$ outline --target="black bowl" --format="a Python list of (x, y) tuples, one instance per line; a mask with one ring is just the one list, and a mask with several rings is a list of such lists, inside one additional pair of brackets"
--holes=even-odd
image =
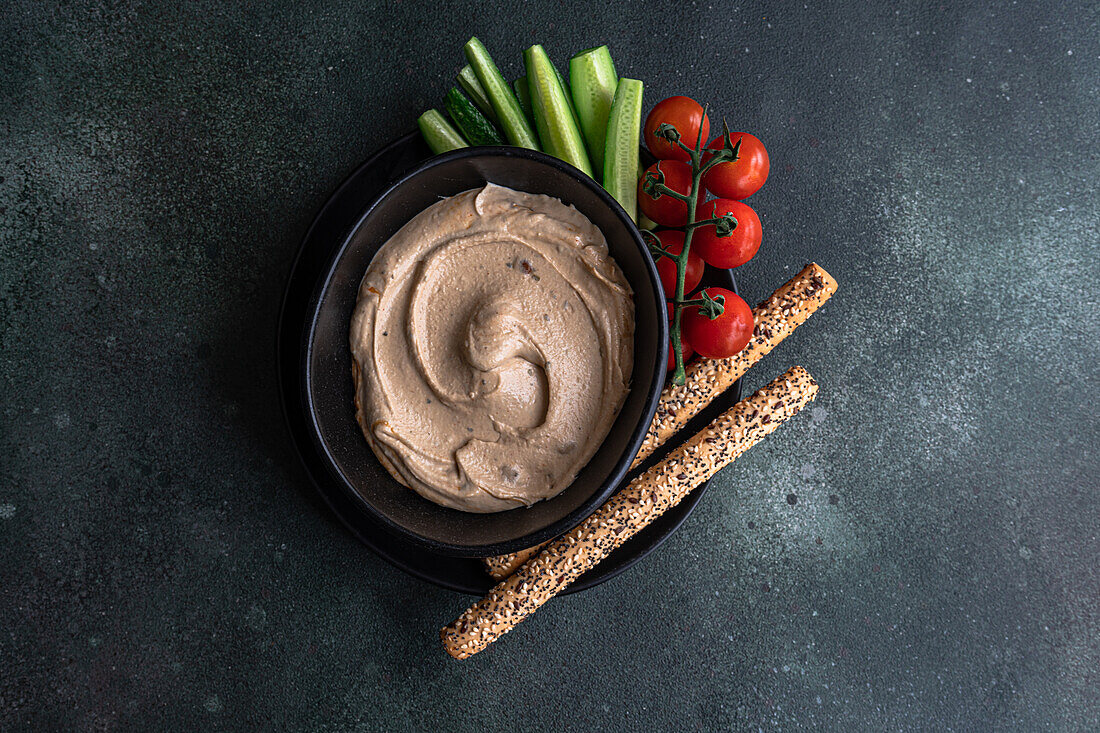
[[(302, 350), (305, 374), (303, 399), (313, 439), (333, 478), (371, 515), (389, 530), (438, 553), (480, 558), (515, 551), (557, 536), (581, 522), (614, 491), (628, 469), (651, 422), (665, 378), (668, 340), (664, 301), (655, 268), (636, 227), (621, 206), (592, 179), (566, 163), (539, 152), (515, 147), (478, 147), (459, 150), (431, 158), (389, 187), (366, 211), (344, 241), (327, 274), (320, 281), (309, 304), (310, 320)], [(473, 514), (437, 506), (399, 483), (384, 469), (368, 445), (354, 417), (349, 327), (360, 281), (376, 250), (412, 217), (439, 199), (481, 186), (488, 181), (518, 190), (550, 195), (576, 207), (604, 233), (610, 251), (634, 290), (635, 319), (634, 368), (630, 392), (606, 439), (572, 484), (557, 496), (529, 507), (491, 514)]]

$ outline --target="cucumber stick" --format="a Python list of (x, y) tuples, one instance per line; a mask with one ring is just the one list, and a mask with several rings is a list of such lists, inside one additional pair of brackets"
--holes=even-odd
[(577, 119), (577, 112), (573, 100), (569, 85), (565, 80), (555, 64), (553, 68), (558, 81), (563, 91), (569, 107), (573, 115), (575, 122)]
[(513, 82), (513, 87), (518, 101), (525, 115), (530, 123), (534, 126), (534, 119), (531, 104), (530, 90), (528, 84), (527, 76), (525, 75), (520, 77)]
[[(569, 85), (564, 78), (556, 65), (553, 65), (554, 72), (563, 91), (570, 110), (573, 116), (574, 123), (580, 131), (579, 120)], [(583, 141), (583, 132), (582, 139)]]
[(470, 65), (465, 65), (456, 78), (459, 85), (467, 94), (482, 113), (493, 123), (497, 122), (496, 114), (485, 92)]
[(603, 186), (623, 207), (637, 222), (637, 194), (639, 175), (639, 142), (641, 123), (643, 84), (640, 80), (621, 78), (618, 83), (609, 114), (604, 155)]
[(557, 71), (543, 47), (535, 44), (524, 52), (524, 57), (534, 116), (540, 140), (544, 151), (565, 161), (592, 177), (593, 172), (582, 137)]
[(605, 45), (580, 52), (569, 60), (569, 73), (572, 96), (579, 125), (584, 136), (590, 158), (594, 168), (602, 173), (609, 113), (618, 83), (618, 77), (608, 47)]
[(437, 109), (430, 109), (422, 114), (418, 119), (418, 126), (424, 139), (433, 153), (438, 154), (468, 146), (466, 142), (462, 137)]
[(508, 142), (516, 146), (539, 149), (535, 132), (525, 117), (517, 99), (483, 44), (474, 36), (465, 44), (464, 51), (467, 59), (490, 102)]
[(466, 140), (473, 146), (488, 145), (503, 145), (504, 141), (488, 119), (456, 88), (452, 87), (447, 93), (444, 100), (444, 108)]

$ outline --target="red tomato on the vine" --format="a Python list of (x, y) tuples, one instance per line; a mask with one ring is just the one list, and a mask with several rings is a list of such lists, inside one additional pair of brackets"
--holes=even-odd
[[(666, 297), (671, 298), (675, 296), (677, 280), (677, 264), (675, 260), (667, 257), (658, 257), (656, 261), (656, 268)], [(688, 260), (685, 270), (684, 292), (689, 293), (697, 287), (703, 276), (705, 265), (702, 259), (693, 250), (688, 253)], [(654, 233), (660, 242), (662, 248), (674, 255), (679, 255), (682, 251), (685, 238), (684, 232), (676, 230), (659, 230)]]
[[(661, 160), (646, 169), (638, 185), (637, 203), (643, 214), (662, 226), (671, 227), (682, 227), (687, 223), (688, 211), (687, 203), (666, 194), (655, 199), (643, 190), (647, 175), (660, 171), (664, 176), (664, 185), (674, 191), (688, 196), (692, 183), (692, 170), (689, 164), (673, 160)], [(699, 200), (705, 198), (705, 191), (700, 185)]]
[[(695, 351), (681, 332), (681, 349), (683, 356), (683, 362), (686, 364)], [(667, 371), (672, 372), (676, 366), (674, 346), (670, 335), (667, 367)], [(673, 305), (668, 303), (668, 313), (670, 330), (672, 325), (674, 314)]]
[(711, 287), (697, 293), (691, 298), (701, 298), (704, 291), (716, 300), (720, 294), (724, 298), (723, 313), (713, 320), (702, 312), (700, 306), (690, 306), (685, 308), (681, 316), (681, 330), (698, 354), (707, 358), (726, 358), (738, 353), (747, 345), (752, 336), (754, 321), (752, 312), (746, 302), (733, 292), (725, 288)]
[[(736, 146), (740, 140), (737, 160), (717, 164), (704, 175), (703, 182), (705, 188), (720, 198), (741, 200), (749, 197), (761, 188), (768, 176), (770, 168), (769, 156), (761, 141), (750, 133), (730, 133), (730, 140)], [(725, 145), (725, 136), (723, 135), (708, 143), (708, 149), (721, 150)]]
[(697, 227), (693, 235), (690, 253), (699, 255), (706, 263), (719, 268), (735, 268), (747, 262), (758, 252), (762, 239), (762, 227), (758, 216), (751, 207), (739, 201), (727, 199), (714, 199), (704, 203), (697, 211), (697, 220), (721, 217), (729, 212), (737, 221), (737, 225), (729, 236), (719, 238), (715, 224)]
[(650, 112), (643, 127), (645, 144), (657, 159), (686, 161), (690, 160), (690, 156), (676, 144), (659, 137), (654, 133), (661, 123), (671, 124), (680, 135), (682, 142), (688, 147), (694, 149), (699, 135), (699, 128), (702, 127), (702, 140), (707, 140), (710, 129), (709, 120), (702, 106), (694, 100), (685, 96), (673, 96), (658, 103)]

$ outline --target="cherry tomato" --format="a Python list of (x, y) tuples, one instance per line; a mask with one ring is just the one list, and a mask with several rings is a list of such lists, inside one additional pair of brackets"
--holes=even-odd
[[(730, 138), (735, 146), (740, 138), (737, 160), (717, 164), (704, 175), (703, 182), (705, 188), (721, 198), (740, 200), (747, 198), (760, 189), (768, 177), (770, 166), (768, 153), (760, 140), (749, 133), (731, 133)], [(708, 144), (708, 149), (723, 149), (725, 142), (724, 136), (720, 136)]]
[(752, 336), (754, 321), (752, 311), (743, 299), (730, 290), (718, 287), (711, 287), (697, 293), (692, 298), (701, 298), (704, 291), (716, 300), (719, 295), (724, 296), (724, 311), (717, 318), (711, 319), (701, 311), (699, 306), (690, 306), (685, 308), (681, 316), (681, 331), (699, 354), (707, 358), (726, 358), (738, 353), (747, 345)]
[[(639, 182), (638, 195), (638, 203), (642, 213), (660, 225), (668, 227), (681, 227), (687, 223), (688, 209), (687, 203), (668, 195), (662, 195), (656, 200), (642, 189), (648, 173), (654, 173), (659, 169), (664, 176), (664, 185), (674, 191), (687, 195), (691, 188), (692, 180), (691, 166), (684, 162), (669, 160), (661, 160), (649, 167)], [(705, 190), (700, 185), (699, 201), (705, 198)]]
[(735, 268), (747, 262), (758, 252), (762, 239), (762, 227), (758, 216), (752, 208), (739, 201), (727, 199), (714, 199), (704, 203), (697, 211), (697, 219), (715, 218), (730, 213), (737, 221), (737, 226), (728, 237), (718, 237), (715, 224), (697, 227), (693, 235), (690, 253), (699, 255), (706, 263), (719, 268)]
[[(695, 351), (681, 332), (681, 349), (683, 356), (683, 362), (686, 364)], [(670, 335), (667, 368), (670, 374), (675, 368), (675, 352)], [(672, 304), (668, 304), (668, 312), (670, 328), (672, 323), (674, 313)]]
[[(671, 298), (675, 296), (677, 280), (677, 272), (676, 261), (667, 257), (659, 257), (656, 262), (656, 268), (662, 284), (666, 297)], [(702, 278), (705, 266), (704, 261), (692, 250), (688, 255), (688, 260), (685, 272), (684, 292), (689, 293), (697, 287)], [(654, 233), (660, 241), (662, 248), (676, 256), (682, 252), (685, 236), (683, 232), (676, 230), (659, 230)]]
[(655, 131), (660, 124), (665, 123), (671, 124), (679, 132), (682, 142), (688, 147), (694, 149), (702, 125), (702, 140), (707, 140), (710, 129), (709, 120), (700, 104), (691, 98), (684, 96), (673, 96), (658, 103), (650, 112), (643, 127), (645, 144), (657, 159), (668, 160), (690, 161), (690, 156), (677, 145), (655, 135)]

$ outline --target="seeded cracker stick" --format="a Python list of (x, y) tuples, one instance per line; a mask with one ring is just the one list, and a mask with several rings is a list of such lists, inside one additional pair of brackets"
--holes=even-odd
[(501, 580), (509, 576), (525, 562), (537, 553), (546, 543), (520, 550), (514, 553), (483, 558), (483, 562), (489, 575), (496, 580)]
[[(688, 365), (684, 386), (667, 385), (662, 393), (653, 422), (631, 467), (635, 468), (688, 422), (711, 401), (731, 387), (752, 366), (772, 350), (821, 306), (837, 289), (837, 281), (816, 263), (811, 263), (753, 310), (755, 327), (753, 336), (746, 348), (733, 357), (717, 360), (702, 359)], [(516, 553), (486, 558), (484, 563), (491, 577), (498, 580), (506, 578), (539, 548), (529, 548)]]
[(731, 387), (752, 366), (769, 353), (823, 304), (837, 289), (837, 281), (816, 263), (811, 263), (753, 310), (755, 328), (752, 337), (742, 352), (725, 359), (701, 359), (687, 365), (685, 385), (668, 385), (662, 393), (654, 420), (632, 465), (637, 466), (678, 431), (716, 397)]
[(625, 487), (577, 527), (552, 542), (440, 632), (447, 653), (461, 660), (477, 653), (504, 634), (671, 507), (675, 506), (691, 491), (803, 408), (817, 394), (818, 385), (802, 367), (793, 367), (783, 375), (721, 415), (708, 426)]

